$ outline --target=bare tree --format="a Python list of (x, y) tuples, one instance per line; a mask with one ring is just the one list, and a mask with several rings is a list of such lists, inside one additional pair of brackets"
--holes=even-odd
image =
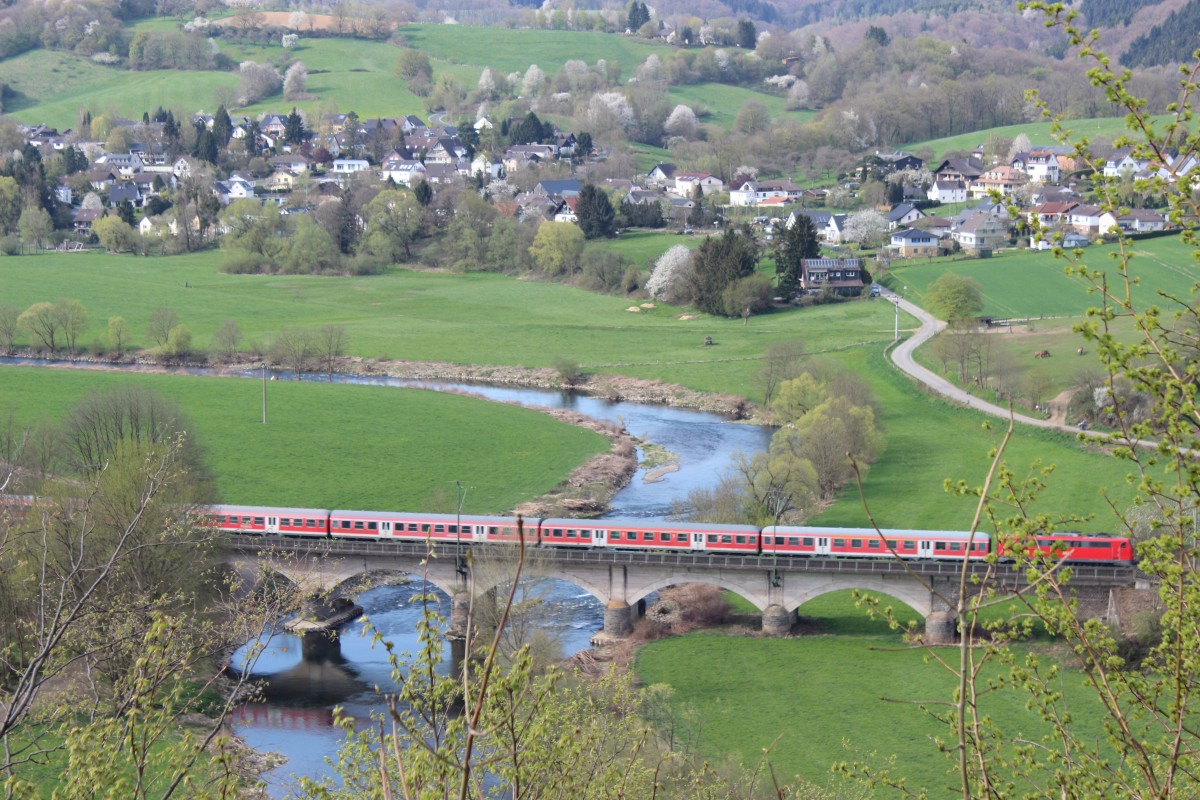
[(19, 315), (18, 323), (33, 334), (52, 352), (57, 351), (57, 337), (60, 332), (61, 324), (61, 319), (54, 305), (48, 302), (40, 302), (34, 304)]
[(242, 333), (236, 321), (227, 318), (222, 323), (214, 335), (212, 342), (214, 354), (218, 355), (225, 360), (231, 360), (237, 352), (237, 348), (242, 338)]
[(272, 347), (272, 357), (293, 373), (296, 380), (300, 380), (303, 373), (309, 369), (313, 359), (318, 355), (318, 342), (317, 337), (312, 330), (290, 328), (285, 328), (277, 336)]
[(179, 324), (178, 316), (174, 309), (167, 307), (159, 307), (152, 312), (147, 331), (147, 335), (154, 344), (160, 348), (166, 346), (172, 329)]
[(769, 406), (776, 390), (782, 382), (798, 377), (804, 369), (806, 350), (805, 342), (801, 339), (775, 343), (770, 346), (762, 361), (758, 377), (763, 393), (763, 403)]
[(59, 323), (67, 349), (73, 356), (76, 352), (76, 345), (78, 337), (87, 327), (88, 319), (87, 311), (79, 300), (60, 298), (55, 305), (55, 312), (59, 319)]
[(18, 308), (5, 304), (0, 304), (0, 349), (5, 353), (12, 353), (16, 336), (20, 328), (19, 320), (21, 313)]
[(319, 329), (317, 336), (317, 345), (320, 359), (328, 380), (331, 381), (338, 359), (345, 355), (347, 344), (346, 332), (344, 326), (329, 324)]

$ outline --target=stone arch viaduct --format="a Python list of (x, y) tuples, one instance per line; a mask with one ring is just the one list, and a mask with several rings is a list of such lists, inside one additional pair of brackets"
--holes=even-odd
[[(717, 554), (535, 548), (537, 574), (570, 582), (597, 598), (605, 606), (604, 633), (616, 639), (629, 634), (641, 600), (666, 586), (683, 583), (706, 583), (724, 588), (746, 599), (763, 613), (763, 631), (772, 634), (787, 633), (796, 618), (796, 610), (806, 602), (828, 592), (850, 589), (872, 591), (905, 603), (925, 619), (930, 636), (941, 639), (947, 632), (934, 628), (945, 624), (947, 610), (941, 598), (954, 598), (959, 583), (960, 563), (926, 561), (901, 563), (887, 559), (791, 558)], [(381, 571), (422, 576), (453, 599), (452, 625), (462, 626), (470, 603), (489, 594), (499, 579), (473, 567), (471, 558), (452, 544), (384, 541), (307, 540), (241, 536), (225, 540), (225, 561), (245, 573), (265, 568), (287, 578), (308, 594), (329, 593)], [(1112, 589), (1135, 585), (1135, 570), (1130, 566), (1075, 565), (1072, 581), (1084, 615), (1106, 617)], [(1009, 586), (1014, 591), (1023, 585), (1023, 577), (1013, 570)]]

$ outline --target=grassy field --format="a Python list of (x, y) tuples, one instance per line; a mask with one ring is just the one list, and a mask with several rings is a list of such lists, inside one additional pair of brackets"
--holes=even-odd
[[(565, 286), (487, 274), (458, 275), (397, 271), (379, 277), (237, 276), (217, 272), (218, 252), (158, 260), (97, 254), (51, 254), (0, 259), (0, 298), (17, 307), (65, 296), (82, 300), (92, 319), (82, 344), (102, 341), (109, 316), (124, 315), (139, 346), (154, 308), (172, 306), (194, 333), (196, 347), (204, 349), (223, 319), (235, 319), (249, 342), (264, 343), (282, 328), (342, 324), (348, 330), (350, 349), (355, 355), (486, 364), (549, 366), (558, 356), (574, 359), (590, 371), (626, 372), (629, 366), (674, 368), (687, 385), (706, 390), (756, 394), (750, 379), (764, 350), (773, 342), (801, 337), (824, 349), (890, 339), (893, 312), (886, 303), (860, 302), (764, 315), (744, 322), (708, 317), (680, 320), (681, 310), (665, 306), (633, 315), (628, 298), (599, 295)], [(687, 237), (659, 235), (665, 247)], [(712, 336), (717, 346), (705, 347), (704, 336)]]
[[(867, 378), (881, 406), (887, 449), (871, 468), (864, 483), (864, 493), (878, 524), (884, 527), (917, 526), (936, 529), (963, 529), (970, 525), (975, 500), (950, 494), (943, 489), (945, 479), (961, 479), (973, 486), (980, 485), (989, 467), (988, 451), (1001, 438), (1000, 420), (993, 423), (998, 429), (985, 432), (980, 415), (929, 397), (889, 364), (879, 352), (861, 349), (839, 355), (838, 362)], [(1094, 514), (1094, 520), (1074, 526), (1081, 530), (1096, 531), (1113, 530), (1113, 521), (1101, 489), (1105, 489), (1118, 508), (1128, 508), (1133, 494), (1125, 479), (1130, 470), (1125, 462), (1085, 450), (1069, 435), (1019, 428), (1008, 449), (1006, 461), (1017, 475), (1025, 475), (1035, 461), (1056, 466), (1046, 491), (1032, 507), (1033, 513)], [(856, 526), (869, 523), (855, 487), (850, 485), (836, 504), (813, 521), (819, 525)]]
[(713, 124), (726, 131), (733, 127), (736, 117), (743, 104), (750, 100), (761, 102), (767, 109), (772, 119), (786, 118), (805, 123), (814, 117), (816, 112), (810, 111), (785, 111), (785, 98), (780, 96), (719, 83), (701, 83), (669, 87), (667, 94), (672, 101), (688, 105), (696, 111), (702, 123)]
[[(786, 781), (797, 775), (817, 783), (826, 783), (833, 763), (850, 761), (882, 766), (884, 757), (894, 755), (899, 772), (907, 777), (912, 788), (927, 787), (932, 798), (951, 797), (950, 763), (938, 750), (931, 738), (945, 732), (914, 704), (918, 701), (950, 699), (952, 678), (880, 623), (866, 620), (845, 591), (819, 597), (799, 609), (800, 614), (819, 619), (830, 634), (779, 640), (698, 634), (652, 642), (639, 649), (635, 667), (642, 684), (668, 684), (674, 689), (673, 706), (678, 714), (689, 710), (704, 723), (698, 739), (701, 754), (718, 762), (727, 757), (749, 768), (756, 766), (767, 748), (776, 774)], [(1024, 696), (1005, 692), (987, 696), (987, 710), (1000, 727), (1034, 737), (1042, 725), (1025, 707)], [(1099, 710), (1083, 688), (1080, 676), (1068, 671), (1061, 687), (1071, 702), (1074, 727), (1101, 735)], [(689, 734), (686, 724), (676, 735)]]
[[(1082, 317), (1089, 306), (1097, 306), (1099, 297), (1089, 293), (1083, 281), (1063, 274), (1066, 263), (1048, 251), (1013, 250), (1001, 252), (990, 259), (943, 261), (908, 266), (896, 261), (885, 280), (892, 289), (903, 290), (906, 297), (921, 305), (928, 286), (946, 271), (970, 277), (981, 286), (983, 297), (983, 315), (997, 318), (1030, 317)], [(1200, 277), (1200, 266), (1192, 259), (1192, 249), (1174, 236), (1134, 241), (1131, 270), (1142, 280), (1133, 290), (1133, 300), (1143, 307), (1160, 301), (1156, 293), (1162, 291), (1187, 297), (1191, 287)], [(1114, 245), (1091, 246), (1085, 252), (1085, 262), (1091, 269), (1107, 269), (1115, 278)]]
[(470, 398), (418, 390), (273, 381), (268, 387), (268, 425), (261, 425), (262, 384), (254, 379), (122, 374), (93, 371), (0, 367), (0, 412), (25, 422), (54, 421), (92, 389), (135, 383), (152, 388), (177, 401), (193, 421), (197, 437), (207, 449), (223, 501), (233, 503), (379, 509), (429, 509), (438, 494), (453, 506), (456, 479), (469, 487), (463, 509), (478, 513), (501, 513), (556, 486), (570, 470), (609, 446), (603, 437), (530, 410)]
[[(968, 152), (995, 135), (1011, 139), (1022, 133), (1028, 136), (1032, 144), (1051, 144), (1056, 142), (1051, 130), (1052, 123), (1045, 121), (1004, 126), (948, 137), (912, 143), (900, 148), (911, 152), (924, 149), (932, 149), (935, 159), (940, 159), (950, 152)], [(1076, 138), (1083, 136), (1093, 139), (1098, 136), (1110, 139), (1127, 131), (1124, 116), (1063, 121), (1063, 128)], [(1155, 117), (1163, 121), (1167, 117)]]

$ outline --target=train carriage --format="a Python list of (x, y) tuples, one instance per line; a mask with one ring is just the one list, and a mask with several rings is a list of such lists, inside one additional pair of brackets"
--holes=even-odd
[(206, 510), (203, 515), (215, 527), (224, 532), (249, 534), (324, 537), (328, 536), (330, 511), (325, 509), (226, 505), (217, 505)]
[[(593, 547), (603, 547), (611, 549), (732, 552), (758, 554), (758, 528), (745, 525), (718, 525), (698, 523), (669, 523), (626, 519), (622, 520), (599, 520), (587, 522)], [(556, 544), (560, 541), (553, 538), (553, 531), (562, 526), (564, 530), (563, 544), (570, 543), (564, 531), (585, 524), (577, 520), (548, 520), (544, 523), (543, 544)], [(552, 538), (546, 539), (545, 528), (550, 528)]]
[[(331, 532), (335, 537), (358, 538), (370, 537), (410, 541), (470, 542), (516, 541), (516, 518), (494, 516), (334, 510), (331, 514), (330, 521)], [(535, 526), (526, 524), (527, 537), (536, 537)]]
[[(1134, 547), (1129, 537), (1101, 534), (1062, 533), (1036, 535), (1037, 549), (1042, 553), (1068, 562), (1085, 563), (1093, 563), (1134, 562)], [(998, 553), (1001, 559), (1008, 561), (1014, 560), (1012, 551), (1002, 539), (998, 547)], [(1033, 555), (1032, 547), (1028, 555)]]
[(880, 558), (892, 557), (893, 550), (900, 558), (957, 560), (965, 557), (972, 560), (984, 559), (989, 552), (990, 536), (986, 533), (977, 531), (973, 536), (967, 531), (925, 531), (890, 529), (809, 527), (799, 526), (770, 526), (762, 530), (762, 554), (841, 557)]

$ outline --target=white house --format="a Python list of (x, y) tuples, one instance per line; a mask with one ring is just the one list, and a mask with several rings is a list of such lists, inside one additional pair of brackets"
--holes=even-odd
[(723, 191), (724, 185), (722, 179), (705, 172), (676, 172), (674, 178), (674, 186), (667, 190), (681, 197), (693, 197), (697, 188), (701, 189), (705, 196)]
[(371, 168), (368, 161), (364, 159), (336, 159), (332, 163), (330, 172), (336, 175), (347, 175), (367, 171)]
[(794, 202), (802, 196), (803, 189), (791, 180), (778, 180), (747, 181), (738, 189), (730, 190), (730, 206), (758, 206), (770, 200), (773, 205), (781, 200), (785, 202)]
[(967, 192), (965, 184), (961, 181), (945, 180), (947, 181), (935, 181), (930, 187), (927, 194), (928, 199), (942, 204), (967, 202)]

